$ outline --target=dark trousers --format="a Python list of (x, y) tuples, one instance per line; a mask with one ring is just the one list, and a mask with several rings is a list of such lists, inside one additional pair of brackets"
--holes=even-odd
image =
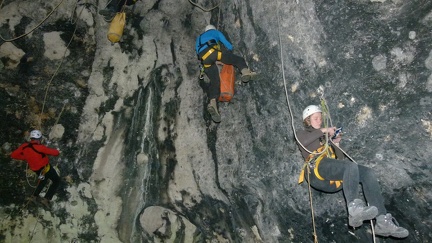
[(133, 5), (135, 2), (132, 0), (107, 0), (110, 1), (107, 6), (107, 8), (112, 10), (116, 12), (121, 12), (122, 9), (125, 4), (128, 5), (126, 6)]
[[(332, 159), (328, 158), (324, 158), (319, 165), (318, 169), (319, 175), (326, 180), (321, 180), (316, 177), (312, 170), (310, 176), (310, 183), (312, 187), (320, 191), (333, 193), (343, 189), (344, 196), (346, 200), (347, 204), (353, 201), (354, 199), (359, 198), (359, 183), (362, 185), (363, 193), (367, 203), (371, 206), (376, 206), (380, 215), (382, 214), (386, 214), (386, 209), (384, 205), (384, 200), (380, 190), (380, 187), (376, 178), (375, 174), (371, 168), (356, 164), (350, 161)], [(330, 185), (330, 180), (343, 180), (342, 184), (342, 188), (336, 188), (335, 184)]]
[[(48, 179), (52, 181), (52, 183), (44, 197), (49, 200), (51, 200), (60, 184), (60, 178), (53, 166), (51, 165), (49, 170), (45, 175), (45, 179), (43, 180), (38, 180), (38, 184), (33, 194), (35, 196), (39, 196), (39, 195), (42, 190), (46, 185), (48, 181)], [(39, 176), (41, 171), (45, 168), (43, 168), (38, 171), (34, 172)]]
[[(218, 51), (215, 51), (205, 59), (205, 60), (201, 62), (205, 65), (212, 65), (209, 67), (203, 69), (210, 81), (209, 88), (208, 86), (207, 94), (209, 99), (218, 99), (220, 95), (220, 79), (219, 70), (216, 64), (218, 53)], [(243, 68), (247, 68), (247, 64), (243, 58), (234, 54), (230, 51), (226, 50), (227, 51), (222, 51), (221, 50), (222, 54), (220, 62), (227, 64), (233, 65), (241, 71)], [(200, 53), (200, 57), (206, 53), (211, 48), (209, 47)]]

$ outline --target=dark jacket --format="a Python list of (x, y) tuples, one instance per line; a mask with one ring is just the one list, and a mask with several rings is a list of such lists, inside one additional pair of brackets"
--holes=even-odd
[[(312, 127), (308, 127), (302, 130), (299, 130), (296, 132), (299, 142), (308, 150), (312, 152), (316, 150), (324, 144), (325, 140), (325, 136), (323, 132), (319, 129), (316, 129)], [(333, 146), (330, 141), (328, 145), (331, 145), (336, 154), (336, 158), (339, 159), (344, 159), (345, 157), (342, 151), (335, 146)], [(309, 155), (309, 154), (303, 147), (299, 145), (300, 150), (304, 159), (306, 160)]]

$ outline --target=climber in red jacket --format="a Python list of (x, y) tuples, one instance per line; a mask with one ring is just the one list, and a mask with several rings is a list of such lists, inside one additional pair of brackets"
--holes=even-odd
[[(55, 156), (59, 155), (59, 150), (47, 147), (41, 143), (42, 133), (38, 130), (33, 130), (30, 134), (30, 142), (23, 143), (22, 145), (11, 153), (11, 158), (18, 160), (25, 160), (28, 164), (30, 169), (35, 172), (38, 176), (38, 184), (31, 198), (32, 201), (39, 200), (44, 206), (49, 206), (52, 198), (60, 183), (60, 178), (55, 169), (50, 165), (48, 155)], [(52, 183), (44, 197), (45, 198), (40, 198), (39, 195), (42, 190), (47, 184), (47, 179), (51, 179)]]

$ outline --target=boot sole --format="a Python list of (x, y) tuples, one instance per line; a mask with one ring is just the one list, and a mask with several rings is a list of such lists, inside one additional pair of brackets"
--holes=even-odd
[(208, 112), (210, 113), (212, 120), (216, 123), (220, 123), (221, 121), (221, 117), (219, 113), (212, 107), (208, 107)]
[(242, 82), (246, 83), (252, 80), (255, 75), (256, 77), (256, 74), (254, 73), (252, 74), (250, 74), (242, 76), (241, 79)]
[(391, 233), (387, 232), (380, 232), (379, 230), (375, 229), (375, 234), (380, 236), (387, 237), (392, 236), (390, 237), (401, 238), (406, 238), (409, 234), (410, 233), (406, 230), (403, 232), (398, 232), (400, 233), (395, 232)]
[(247, 76), (242, 76), (241, 79), (242, 82), (245, 83), (249, 82), (251, 78), (248, 74)]

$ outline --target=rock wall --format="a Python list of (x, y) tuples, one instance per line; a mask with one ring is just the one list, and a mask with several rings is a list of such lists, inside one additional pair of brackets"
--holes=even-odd
[[(355, 230), (348, 227), (346, 206), (342, 193), (328, 194), (312, 191), (313, 204), (311, 208), (307, 184), (297, 185), (302, 159), (295, 143), (293, 130), (301, 127), (301, 112), (306, 105), (319, 103), (322, 96), (329, 106), (333, 125), (340, 124), (345, 128), (342, 146), (356, 162), (374, 168), (379, 179), (387, 208), (410, 233), (405, 242), (429, 242), (432, 238), (430, 179), (432, 79), (432, 2), (423, 0), (407, 1), (328, 0), (282, 1), (140, 1), (126, 9), (127, 22), (121, 42), (112, 45), (106, 37), (109, 24), (96, 12), (106, 6), (106, 1), (4, 1), (0, 5), (0, 80), (2, 157), (0, 212), (0, 241), (8, 242), (312, 242), (314, 226), (320, 242), (372, 242), (372, 234), (368, 223)], [(194, 52), (195, 39), (207, 24), (213, 24), (226, 34), (234, 46), (234, 52), (244, 57), (251, 68), (260, 74), (248, 84), (237, 83), (233, 102), (220, 104), (222, 123), (214, 124), (206, 112), (207, 98), (204, 90), (209, 80), (199, 80), (199, 63)], [(35, 178), (25, 173), (25, 163), (9, 159), (9, 153), (27, 138), (27, 132), (33, 128), (42, 129), (48, 144), (61, 150), (61, 156), (50, 161), (59, 168), (63, 181), (50, 209), (26, 203), (25, 198), (34, 191)], [(377, 242), (395, 242), (390, 238), (377, 238)], [(210, 12), (203, 10), (219, 6)]]

